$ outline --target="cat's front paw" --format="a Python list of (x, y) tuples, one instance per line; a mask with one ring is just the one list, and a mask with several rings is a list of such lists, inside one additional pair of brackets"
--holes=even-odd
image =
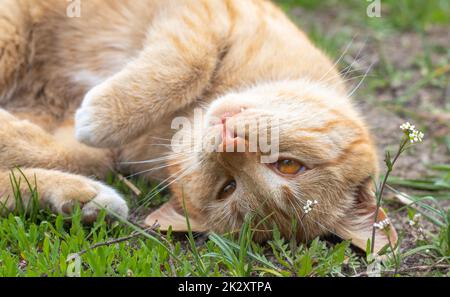
[(112, 147), (120, 145), (121, 141), (116, 136), (117, 134), (114, 128), (115, 121), (114, 116), (115, 113), (112, 107), (114, 98), (111, 95), (108, 99), (108, 92), (107, 85), (102, 84), (88, 91), (85, 97), (80, 108), (76, 111), (75, 118), (75, 135), (78, 141), (94, 147)]
[(105, 185), (99, 184), (99, 190), (96, 195), (91, 201), (84, 205), (82, 209), (83, 221), (88, 223), (94, 221), (97, 217), (100, 209), (106, 209), (107, 213), (111, 217), (115, 218), (117, 216), (126, 219), (128, 215), (129, 210), (127, 205), (123, 198), (114, 190)]
[[(152, 115), (147, 113), (147, 108), (139, 101), (143, 98), (137, 98), (130, 95), (130, 90), (120, 77), (112, 77), (99, 85), (91, 89), (86, 95), (80, 107), (77, 111), (75, 117), (75, 128), (76, 138), (81, 142), (91, 146), (103, 148), (110, 148), (122, 146), (132, 141), (144, 133), (146, 128), (150, 126)], [(137, 87), (131, 86), (132, 89)]]

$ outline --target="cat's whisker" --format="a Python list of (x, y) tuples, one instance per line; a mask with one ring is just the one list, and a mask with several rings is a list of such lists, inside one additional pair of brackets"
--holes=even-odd
[(205, 102), (199, 101), (198, 102), (198, 106), (204, 110), (205, 110), (209, 109), (210, 105), (210, 104)]
[(355, 38), (357, 35), (356, 33), (352, 38), (351, 40), (347, 45), (343, 52), (340, 56), (330, 68), (320, 77), (318, 81), (321, 82), (323, 78), (325, 78), (327, 74), (334, 69), (336, 68), (336, 67), (346, 54), (353, 43)]
[[(159, 189), (155, 191), (158, 194), (162, 192), (166, 187), (166, 186), (159, 188), (160, 187), (170, 180), (176, 176), (180, 176), (180, 173), (184, 172), (191, 168), (192, 167), (196, 166), (195, 165), (191, 165), (191, 166), (187, 168), (181, 169), (171, 175), (162, 181), (157, 185), (153, 188), (155, 189)], [(152, 193), (153, 191), (143, 199), (146, 201), (143, 202), (147, 202), (146, 199), (151, 200), (154, 196)], [(176, 178), (173, 180), (175, 181), (178, 179)], [(148, 197), (153, 196), (150, 198)]]
[(305, 234), (305, 238), (308, 238), (308, 233), (307, 229), (303, 223), (303, 222), (302, 218), (297, 210), (297, 209), (293, 204), (293, 203), (289, 198), (288, 200), (294, 210), (296, 216), (298, 221), (301, 225), (303, 229)]
[(167, 141), (171, 141), (171, 139), (159, 137), (152, 137), (152, 139), (159, 140)]
[[(173, 139), (164, 138), (156, 137), (152, 137), (152, 139), (161, 141), (165, 141), (168, 142), (169, 146), (173, 141)], [(191, 133), (188, 132), (184, 133), (185, 135), (190, 136), (190, 134)], [(181, 131), (178, 131), (178, 133), (183, 133), (183, 130), (179, 130)], [(152, 145), (155, 143), (151, 143), (148, 145)]]
[(347, 97), (351, 97), (361, 85), (366, 77), (367, 75), (370, 71), (375, 62), (372, 62), (365, 73), (360, 81), (354, 88), (347, 96)]
[[(334, 77), (329, 78), (325, 80), (323, 80), (329, 72), (333, 69), (335, 69), (339, 62), (341, 61), (348, 51), (354, 40), (356, 36), (356, 33), (352, 38), (352, 39), (347, 45), (343, 52), (330, 69), (324, 73), (320, 79), (319, 78), (318, 83), (323, 84), (329, 81), (334, 79)], [(354, 63), (358, 61), (360, 54), (365, 47), (367, 42), (367, 37), (363, 44), (358, 51), (356, 58), (353, 60), (351, 64), (346, 66), (340, 73), (342, 74), (342, 72), (346, 71), (344, 75), (345, 79), (349, 73), (351, 73), (357, 70), (349, 70), (352, 69)], [(338, 81), (337, 84), (339, 85), (343, 84), (346, 80), (342, 81)]]
[[(156, 144), (151, 144), (148, 146), (153, 146), (158, 147), (158, 146), (162, 147), (171, 148), (185, 147), (188, 145), (180, 144), (168, 144), (158, 143), (154, 143)], [(172, 153), (171, 151), (170, 153)]]
[[(155, 188), (158, 188), (158, 190), (149, 196), (144, 198), (144, 202), (147, 202), (152, 200), (152, 199), (163, 191), (170, 186), (170, 185), (184, 177), (188, 174), (190, 174), (196, 167), (200, 165), (200, 162), (187, 167), (189, 168), (182, 169), (177, 172), (166, 179), (162, 182), (158, 184)], [(160, 188), (159, 187), (165, 182), (166, 182), (175, 176), (177, 176), (174, 180), (168, 183), (162, 187)]]
[(166, 156), (160, 157), (153, 159), (138, 161), (132, 161), (120, 162), (120, 164), (130, 165), (137, 164), (141, 164), (158, 163), (177, 159), (183, 154), (176, 154), (172, 152), (171, 152)]
[(366, 73), (361, 75), (360, 75), (345, 79), (346, 80), (343, 80), (344, 83), (347, 82), (354, 80), (354, 79), (363, 78), (367, 77), (369, 75)]
[(349, 64), (340, 71), (340, 75), (345, 77), (344, 73), (345, 74), (349, 73), (347, 72), (350, 71), (354, 71), (357, 69), (350, 70), (351, 68), (351, 64)]
[[(154, 187), (154, 190), (147, 194), (147, 196), (145, 197), (140, 201), (138, 206), (134, 209), (133, 214), (135, 214), (140, 210), (149, 202), (172, 184), (185, 176), (191, 172), (194, 168), (200, 164), (193, 164), (187, 168), (183, 169), (180, 170), (171, 175), (167, 178)], [(174, 180), (162, 187), (159, 187), (162, 185), (166, 182), (175, 177), (176, 176), (177, 176)]]
[[(149, 144), (149, 146), (157, 147), (161, 147), (170, 148), (174, 146), (170, 144), (166, 144), (157, 143), (153, 144)], [(174, 145), (177, 146), (179, 145)]]
[(168, 163), (164, 165), (156, 167), (152, 167), (152, 168), (135, 173), (134, 173), (130, 175), (126, 177), (129, 178), (146, 173), (162, 169), (176, 165), (178, 165), (186, 162), (193, 159), (195, 157), (191, 157), (183, 159), (181, 161), (173, 163)]
[(363, 62), (363, 58), (358, 58), (358, 59), (353, 61), (352, 63), (348, 65), (340, 71), (340, 74), (344, 80), (344, 81), (348, 78), (349, 74), (356, 72), (363, 72), (364, 68), (354, 68), (353, 65), (354, 63)]
[[(346, 53), (347, 52), (349, 47), (353, 41), (354, 37), (353, 36), (352, 40), (344, 51), (344, 52), (335, 63), (335, 65), (326, 72), (325, 73), (320, 79), (316, 81), (317, 84), (322, 85), (325, 87), (326, 87), (326, 83), (335, 80), (335, 76), (334, 78), (333, 76), (326, 79), (324, 79), (329, 72), (330, 71), (335, 68), (335, 67), (340, 61)], [(340, 80), (336, 82), (335, 81), (334, 85), (340, 85), (346, 82), (347, 80)], [(351, 69), (352, 65), (354, 64), (355, 60), (351, 63), (351, 64), (346, 66), (344, 69)], [(313, 88), (312, 84), (310, 87), (305, 90), (308, 91), (312, 89)], [(361, 49), (364, 48), (365, 44), (364, 45)], [(359, 57), (359, 52), (358, 55)]]
[(225, 207), (222, 207), (219, 212), (217, 212), (217, 208), (212, 206), (208, 207), (217, 215), (215, 224), (219, 226), (222, 225), (227, 225), (225, 221), (230, 219), (230, 215), (229, 213), (225, 211)]
[[(345, 83), (361, 77), (363, 77), (368, 74), (366, 72), (365, 74), (348, 78), (343, 79), (333, 83), (334, 86), (337, 86), (345, 84)], [(356, 69), (349, 72), (347, 73), (360, 72), (360, 69)], [(326, 80), (320, 83), (325, 83), (333, 79), (328, 79)]]
[(359, 57), (361, 53), (365, 47), (367, 43), (368, 38), (367, 40), (367, 37), (363, 44), (358, 51), (355, 60), (354, 58), (352, 62), (349, 66), (349, 67), (347, 71), (343, 76), (345, 78), (347, 77), (348, 71), (349, 70), (353, 68), (353, 65), (359, 61)]
[(342, 70), (345, 71), (345, 77), (343, 74), (343, 80), (336, 83), (337, 85), (342, 84), (348, 81), (348, 79), (347, 75), (352, 73), (361, 72), (361, 69), (354, 69), (350, 70), (350, 65), (348, 66)]

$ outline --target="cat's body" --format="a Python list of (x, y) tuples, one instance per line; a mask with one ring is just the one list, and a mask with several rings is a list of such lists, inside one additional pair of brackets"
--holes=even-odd
[[(87, 204), (83, 209), (88, 221), (95, 217), (96, 203), (89, 203), (92, 199), (126, 216), (127, 209), (120, 197), (102, 184), (81, 176), (102, 176), (113, 167), (129, 174), (156, 168), (145, 173), (152, 178), (169, 181), (179, 177), (171, 186), (176, 199), (148, 218), (148, 223), (155, 219), (163, 223), (181, 224), (173, 209), (180, 209), (181, 197), (185, 197), (188, 209), (199, 228), (226, 232), (238, 227), (246, 213), (265, 201), (228, 205), (211, 205), (217, 183), (223, 183), (219, 173), (207, 174), (219, 164), (228, 177), (232, 171), (245, 172), (247, 167), (236, 169), (229, 157), (244, 165), (252, 156), (240, 161), (241, 155), (229, 154), (222, 160), (198, 162), (212, 157), (207, 154), (171, 154), (168, 142), (176, 131), (171, 128), (172, 119), (178, 116), (192, 118), (195, 107), (206, 108), (209, 116), (235, 115), (255, 107), (280, 108), (277, 118), (294, 110), (293, 119), (300, 118), (295, 109), (305, 114), (304, 123), (287, 122), (294, 127), (281, 127), (280, 146), (286, 146), (288, 137), (301, 130), (312, 134), (288, 140), (293, 143), (312, 142), (310, 146), (297, 148), (307, 169), (326, 167), (334, 162), (337, 168), (315, 173), (318, 180), (310, 182), (313, 197), (302, 197), (322, 200), (315, 215), (317, 224), (301, 216), (296, 216), (299, 206), (290, 205), (295, 212), (286, 211), (274, 218), (287, 236), (292, 218), (303, 219), (305, 226), (294, 232), (303, 240), (331, 232), (347, 237), (352, 237), (348, 220), (358, 226), (364, 221), (365, 231), (360, 243), (366, 238), (374, 203), (373, 197), (365, 187), (369, 178), (376, 176), (377, 169), (374, 149), (365, 127), (347, 97), (347, 90), (332, 62), (310, 43), (304, 34), (293, 25), (281, 11), (267, 1), (198, 0), (194, 1), (133, 1), (111, 0), (81, 1), (81, 18), (66, 17), (67, 1), (8, 0), (0, 2), (0, 108), (0, 145), (0, 193), (2, 197), (11, 196), (10, 169), (19, 166), (29, 178), (36, 176), (43, 201), (61, 212), (69, 212), (73, 199)], [(271, 191), (257, 184), (254, 189), (237, 179), (235, 183), (252, 193), (240, 193), (247, 196), (266, 196)], [(159, 158), (171, 167), (158, 170), (164, 162), (124, 164), (130, 162)], [(282, 196), (296, 197), (296, 190), (280, 184)], [(345, 213), (348, 209), (360, 209), (361, 215)], [(349, 196), (362, 196), (368, 201), (351, 200)], [(236, 217), (226, 223), (219, 216)], [(334, 189), (337, 193), (322, 193), (317, 187), (330, 191)], [(13, 209), (14, 202), (9, 199), (6, 204)], [(259, 167), (250, 169), (257, 176)], [(319, 139), (322, 133), (328, 134), (323, 140)], [(74, 114), (83, 103), (77, 113), (74, 128)], [(284, 208), (276, 203), (271, 208)], [(77, 139), (91, 146), (78, 143)]]

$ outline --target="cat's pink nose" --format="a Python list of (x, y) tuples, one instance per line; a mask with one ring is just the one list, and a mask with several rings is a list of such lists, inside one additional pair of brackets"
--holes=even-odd
[(223, 114), (221, 118), (221, 121), (222, 125), (226, 125), (226, 121), (229, 120), (227, 119), (231, 117), (235, 114), (229, 113), (231, 112), (227, 112)]
[(221, 145), (223, 149), (223, 152), (245, 152), (246, 150), (246, 140), (238, 135), (234, 131), (229, 129), (229, 127), (227, 127), (227, 119), (231, 117), (229, 116), (223, 116), (221, 120), (222, 124), (222, 141)]
[(217, 110), (212, 113), (209, 120), (209, 124), (212, 125), (224, 124), (224, 123), (227, 119), (237, 115), (242, 112), (245, 111), (245, 107), (238, 107), (234, 108), (227, 108), (226, 110), (222, 109)]

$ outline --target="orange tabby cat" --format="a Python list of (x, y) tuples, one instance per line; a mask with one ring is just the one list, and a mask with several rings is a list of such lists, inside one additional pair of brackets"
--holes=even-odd
[[(129, 207), (113, 189), (87, 176), (103, 177), (111, 168), (132, 173), (144, 171), (149, 178), (163, 180), (171, 189), (173, 199), (147, 217), (146, 224), (152, 224), (157, 220), (163, 229), (171, 225), (178, 230), (184, 230), (186, 225), (181, 204), (184, 199), (194, 229), (228, 232), (237, 230), (247, 214), (256, 213), (257, 240), (267, 240), (275, 223), (285, 237), (296, 236), (299, 241), (307, 241), (317, 236), (334, 233), (364, 248), (371, 232), (375, 207), (372, 184), (377, 175), (376, 153), (366, 126), (351, 103), (341, 77), (335, 67), (279, 9), (269, 2), (258, 0), (213, 0), (167, 1), (81, 0), (80, 17), (67, 17), (67, 0), (2, 0), (0, 6), (0, 198), (10, 211), (15, 207), (10, 175), (24, 176), (39, 190), (41, 205), (48, 205), (60, 213), (70, 213), (75, 201), (81, 202), (84, 221), (94, 221), (101, 206), (127, 217)], [(222, 152), (186, 149), (173, 152), (168, 142), (176, 132), (171, 126), (172, 119), (183, 116), (195, 122), (194, 111), (197, 107), (205, 110), (206, 129), (183, 132), (191, 139), (199, 132), (204, 139), (219, 136), (224, 146), (242, 143), (248, 147), (250, 130), (242, 134), (230, 133), (235, 126), (262, 119), (277, 119), (270, 126), (278, 129), (279, 157), (269, 164), (260, 162), (262, 151)], [(376, 250), (388, 243), (385, 233), (377, 232)], [(20, 187), (26, 200), (30, 195), (28, 186), (23, 181)], [(395, 230), (391, 229), (390, 237), (396, 241)], [(382, 211), (378, 219), (386, 217)]]

